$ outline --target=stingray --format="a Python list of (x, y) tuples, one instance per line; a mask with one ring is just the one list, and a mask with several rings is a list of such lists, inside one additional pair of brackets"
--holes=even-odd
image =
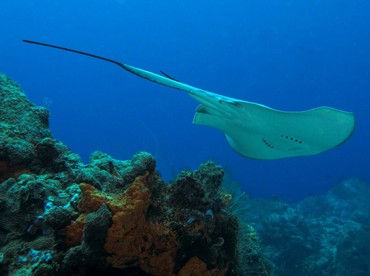
[(254, 159), (275, 159), (302, 156), (316, 155), (342, 144), (352, 135), (355, 125), (355, 117), (353, 113), (325, 106), (315, 108), (303, 111), (282, 111), (271, 108), (262, 104), (236, 99), (201, 89), (178, 81), (162, 71), (163, 76), (146, 70), (93, 54), (54, 45), (28, 40), (22, 40), (25, 42), (67, 51), (95, 58), (116, 64), (125, 70), (138, 76), (165, 86), (185, 91), (200, 103), (196, 110), (192, 123), (213, 127), (223, 132), (231, 148), (243, 156)]

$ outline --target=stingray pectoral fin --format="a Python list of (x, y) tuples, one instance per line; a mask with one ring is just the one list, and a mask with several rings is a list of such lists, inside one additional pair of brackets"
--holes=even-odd
[(219, 110), (210, 109), (206, 107), (198, 107), (197, 111), (194, 118), (194, 123), (214, 127), (224, 132), (230, 145), (235, 151), (244, 156), (255, 159), (277, 159), (290, 157), (314, 155), (325, 151), (335, 147), (346, 141), (351, 135), (355, 127), (355, 118), (353, 113), (343, 111), (328, 107), (320, 107), (300, 112), (288, 112), (276, 110), (265, 106), (250, 102), (240, 101), (242, 108), (235, 114), (233, 119), (221, 116)]

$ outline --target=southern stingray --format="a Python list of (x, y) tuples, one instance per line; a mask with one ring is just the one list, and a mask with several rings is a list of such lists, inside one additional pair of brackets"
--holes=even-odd
[(314, 155), (335, 147), (345, 142), (353, 133), (355, 125), (355, 118), (353, 113), (344, 111), (329, 107), (323, 106), (299, 112), (290, 112), (277, 110), (264, 105), (232, 98), (194, 87), (178, 81), (162, 72), (164, 76), (129, 65), (114, 60), (88, 53), (49, 44), (27, 40), (22, 40), (25, 42), (55, 48), (88, 56), (116, 64), (125, 70), (138, 76), (162, 85), (185, 91), (192, 97), (201, 103), (196, 110), (193, 123), (217, 128), (224, 133), (229, 144), (235, 151), (244, 156), (255, 159), (275, 159), (300, 156)]

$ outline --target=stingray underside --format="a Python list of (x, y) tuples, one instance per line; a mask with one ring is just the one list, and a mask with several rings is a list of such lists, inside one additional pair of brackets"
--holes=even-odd
[[(355, 119), (353, 113), (347, 112), (324, 106), (300, 112), (288, 112), (272, 109), (266, 106), (251, 102), (242, 101), (224, 102), (220, 103), (220, 108), (216, 105), (208, 106), (202, 104), (198, 107), (192, 123), (214, 127), (225, 133), (228, 142), (235, 151), (244, 156), (255, 159), (275, 159), (300, 156), (314, 155), (335, 147), (346, 141), (351, 135), (355, 126)], [(225, 109), (225, 104), (230, 106)], [(227, 110), (226, 115), (224, 110)]]

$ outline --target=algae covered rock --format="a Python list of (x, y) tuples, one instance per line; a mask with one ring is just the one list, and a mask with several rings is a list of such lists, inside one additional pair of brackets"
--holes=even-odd
[(19, 168), (30, 169), (30, 165), (37, 156), (35, 145), (39, 143), (42, 139), (51, 136), (48, 126), (49, 122), (49, 114), (47, 109), (42, 107), (37, 107), (30, 102), (17, 84), (9, 78), (3, 74), (0, 74), (0, 164), (2, 164), (2, 171), (9, 170), (9, 167), (14, 167), (18, 166)]
[(52, 138), (49, 128), (49, 113), (46, 108), (36, 106), (28, 100), (19, 85), (3, 74), (0, 73), (0, 180), (19, 175), (23, 173), (38, 172), (47, 170), (55, 172), (65, 170), (71, 163), (76, 164), (80, 162), (79, 157), (71, 152), (61, 143)]
[(77, 182), (85, 182), (90, 184), (97, 188), (112, 192), (120, 190), (134, 181), (137, 176), (145, 174), (147, 171), (151, 173), (155, 172), (155, 165), (156, 165), (154, 157), (150, 154), (146, 152), (139, 152), (134, 155), (131, 160), (119, 160), (115, 159), (109, 155), (100, 151), (94, 151), (89, 158), (89, 164), (86, 165), (84, 169), (80, 171), (77, 177)]
[(26, 141), (30, 143), (36, 144), (45, 137), (51, 137), (49, 126), (49, 113), (47, 109), (43, 107), (37, 107), (28, 100), (18, 84), (17, 84), (4, 74), (0, 73), (0, 106), (1, 132), (2, 138), (7, 137)]

